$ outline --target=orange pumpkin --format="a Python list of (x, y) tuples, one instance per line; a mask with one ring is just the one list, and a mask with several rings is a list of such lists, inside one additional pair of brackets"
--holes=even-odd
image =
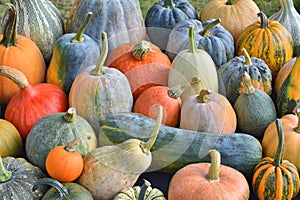
[(168, 200), (200, 200), (219, 199), (242, 200), (248, 200), (249, 198), (250, 191), (248, 183), (245, 177), (238, 171), (233, 168), (220, 164), (221, 157), (219, 152), (215, 150), (210, 150), (211, 159), (211, 163), (196, 163), (187, 165), (176, 172), (172, 178), (170, 182), (168, 193)]
[(106, 66), (118, 69), (128, 78), (133, 96), (135, 101), (139, 95), (148, 88), (153, 86), (162, 85), (167, 85), (168, 79), (169, 70), (171, 66), (171, 62), (167, 55), (162, 52), (157, 46), (147, 41), (142, 40), (144, 41), (128, 43), (120, 46), (116, 48), (109, 54), (106, 62)]
[[(43, 82), (45, 77), (46, 67), (43, 56), (41, 52), (35, 43), (31, 40), (21, 35), (17, 35), (16, 31), (17, 13), (16, 9), (14, 5), (6, 2), (5, 6), (9, 13), (8, 19), (6, 24), (4, 28), (3, 35), (0, 35), (0, 65), (8, 66), (16, 69), (22, 72), (26, 76), (29, 83), (33, 85), (39, 83)], [(18, 86), (14, 82), (10, 80), (5, 77), (0, 77), (0, 105), (6, 105), (15, 93), (19, 91)]]

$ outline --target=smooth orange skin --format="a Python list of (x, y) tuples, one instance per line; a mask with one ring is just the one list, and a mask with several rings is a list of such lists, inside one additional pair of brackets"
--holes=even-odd
[(76, 151), (72, 152), (67, 151), (64, 146), (57, 146), (50, 151), (46, 159), (46, 169), (49, 175), (53, 178), (61, 182), (71, 182), (78, 178), (81, 174), (83, 170), (83, 159), (81, 155)]

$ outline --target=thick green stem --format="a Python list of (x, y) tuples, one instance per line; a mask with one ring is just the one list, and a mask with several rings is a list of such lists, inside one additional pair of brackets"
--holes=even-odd
[(141, 187), (140, 192), (138, 199), (138, 200), (142, 200), (146, 199), (146, 192), (149, 186), (150, 187), (151, 186), (150, 182), (144, 179), (144, 183)]
[(4, 166), (3, 163), (1, 156), (0, 157), (0, 183), (3, 183), (11, 179), (12, 175), (12, 172), (11, 171), (7, 171)]
[(195, 53), (197, 50), (195, 42), (194, 33), (195, 35), (194, 30), (194, 26), (189, 26), (189, 30), (188, 34), (189, 38), (188, 43), (188, 49), (189, 47), (188, 52), (191, 53)]
[(188, 82), (182, 85), (175, 86), (171, 88), (169, 88), (168, 93), (168, 94), (170, 97), (175, 99), (181, 96), (183, 92), (187, 86), (192, 86), (200, 82), (199, 78), (193, 77), (191, 82)]
[(220, 153), (216, 150), (214, 150), (214, 149), (210, 151), (211, 163), (208, 174), (208, 179), (211, 181), (218, 181), (219, 179), (220, 169), (221, 157)]
[(269, 28), (269, 20), (267, 16), (262, 12), (259, 12), (257, 15), (260, 17), (261, 25), (260, 27), (263, 28)]
[(150, 42), (146, 41), (147, 40), (142, 40), (142, 41), (135, 45), (132, 49), (132, 54), (134, 58), (138, 60), (142, 60), (145, 59), (149, 51), (152, 51), (151, 47)]
[(277, 128), (278, 136), (278, 140), (279, 140), (277, 149), (276, 154), (274, 161), (274, 166), (280, 166), (282, 165), (284, 150), (284, 137), (282, 129), (282, 124), (280, 119), (276, 119), (275, 122)]
[(0, 66), (0, 75), (4, 76), (9, 79), (13, 81), (18, 87), (22, 89), (22, 88), (26, 88), (29, 84), (27, 79), (25, 75), (21, 72), (20, 71), (10, 67), (4, 66)]
[(203, 89), (202, 91), (201, 89), (199, 96), (198, 94), (197, 99), (198, 103), (208, 103), (206, 102), (210, 101), (210, 95), (212, 92), (211, 90)]
[(65, 114), (64, 117), (65, 120), (70, 123), (74, 122), (76, 117), (76, 109), (72, 107), (73, 108), (69, 108)]
[(88, 12), (87, 16), (84, 22), (80, 28), (79, 29), (75, 36), (72, 38), (71, 42), (74, 43), (80, 43), (84, 42), (84, 39), (83, 34), (87, 27), (87, 26), (89, 23), (92, 16), (92, 12)]
[(171, 9), (176, 7), (176, 6), (173, 2), (172, 0), (164, 0), (164, 7), (166, 8), (170, 8)]
[(163, 115), (163, 108), (162, 106), (158, 106), (158, 113), (156, 122), (156, 126), (155, 126), (149, 139), (146, 143), (144, 142), (142, 142), (140, 146), (141, 146), (142, 151), (146, 154), (150, 153), (150, 150), (153, 145), (155, 142), (159, 132), (161, 126)]
[(8, 47), (13, 46), (17, 46), (18, 41), (16, 37), (17, 33), (16, 29), (17, 19), (17, 13), (16, 9), (14, 5), (10, 3), (6, 3), (4, 4), (9, 13), (8, 19), (5, 25), (3, 33), (3, 37), (0, 43), (8, 48)]
[(211, 35), (210, 30), (212, 28), (219, 24), (220, 24), (221, 20), (220, 18), (218, 19), (217, 19), (213, 21), (206, 26), (205, 27), (199, 34), (203, 36), (204, 37), (209, 37)]
[(98, 61), (96, 65), (96, 68), (92, 71), (92, 75), (96, 76), (100, 76), (100, 75), (105, 73), (103, 69), (104, 64), (107, 57), (108, 51), (108, 45), (107, 36), (106, 32), (102, 32), (102, 49), (99, 60)]
[(243, 47), (242, 52), (245, 58), (245, 60), (244, 64), (248, 66), (252, 66), (253, 65), (251, 61), (251, 57), (250, 56), (245, 48), (244, 49)]
[(67, 199), (68, 193), (68, 192), (67, 188), (63, 186), (60, 182), (54, 179), (50, 178), (43, 178), (41, 179), (40, 179), (36, 182), (35, 183), (32, 189), (32, 191), (33, 191), (37, 190), (38, 186), (44, 184), (49, 185), (56, 189), (58, 191), (59, 195), (60, 198)]

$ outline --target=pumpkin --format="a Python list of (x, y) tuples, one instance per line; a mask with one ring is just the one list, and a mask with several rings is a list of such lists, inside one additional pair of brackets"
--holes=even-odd
[(293, 113), (293, 111), (297, 104), (300, 100), (300, 89), (298, 85), (300, 84), (299, 74), (300, 66), (300, 57), (297, 57), (290, 71), (283, 82), (279, 90), (279, 92), (276, 98), (276, 103), (278, 115), (278, 117), (282, 117), (283, 115)]
[(210, 55), (206, 51), (201, 49), (197, 49), (195, 44), (194, 31), (194, 26), (190, 26), (188, 34), (189, 39), (188, 48), (179, 52), (173, 61), (171, 68), (169, 72), (168, 83), (168, 87), (173, 87), (177, 85), (181, 85), (192, 81), (192, 79), (197, 78), (200, 83), (189, 86), (191, 87), (186, 87), (181, 96), (182, 102), (184, 102), (189, 95), (197, 94), (203, 89), (209, 88), (213, 90), (218, 92), (218, 76), (215, 64)]
[[(277, 148), (276, 153), (273, 158), (267, 155), (256, 165), (253, 171), (252, 185), (253, 191), (257, 196), (260, 200), (265, 199), (291, 199), (296, 196), (299, 192), (299, 186), (300, 184), (298, 171), (296, 167), (292, 163), (287, 160), (283, 160), (283, 156), (285, 147), (286, 146), (284, 136), (285, 132), (283, 132), (282, 127), (282, 123), (280, 119), (276, 119), (273, 124), (276, 124), (277, 134), (277, 140), (276, 138), (278, 144)], [(268, 141), (275, 141), (275, 137)]]
[(23, 73), (13, 68), (4, 66), (0, 66), (0, 75), (10, 79), (19, 87), (19, 91), (12, 97), (7, 105), (5, 112), (5, 119), (11, 122), (17, 129), (21, 135), (25, 140), (32, 127), (40, 118), (48, 114), (58, 112), (62, 112), (67, 110), (67, 96), (58, 86), (51, 84), (46, 83), (42, 83), (31, 85), (28, 83), (27, 79)]
[(256, 3), (252, 0), (210, 0), (203, 8), (200, 12), (200, 20), (203, 22), (207, 20), (212, 18), (216, 19), (220, 18), (222, 22), (221, 23), (223, 27), (231, 33), (235, 41), (243, 30), (248, 26), (257, 21), (256, 14), (260, 11)]
[(234, 109), (236, 113), (237, 117), (238, 126), (239, 130), (252, 135), (258, 138), (262, 137), (268, 125), (276, 119), (277, 115), (275, 106), (270, 96), (263, 91), (258, 89), (255, 89), (251, 83), (250, 75), (245, 71), (242, 78), (242, 83), (240, 89), (240, 95), (234, 104)]
[(264, 60), (272, 72), (273, 80), (275, 80), (277, 74), (280, 69), (288, 60), (292, 59), (293, 55), (294, 44), (292, 36), (284, 26), (277, 21), (273, 20), (269, 20), (267, 16), (262, 12), (257, 14), (260, 18), (260, 20), (250, 25), (242, 31), (236, 41), (235, 45), (236, 55), (242, 55), (242, 49), (245, 48), (248, 52), (250, 56), (256, 57)]
[[(295, 113), (291, 114), (287, 114), (281, 117), (280, 119), (282, 123), (282, 125), (284, 136), (284, 152), (283, 159), (287, 160), (297, 167), (298, 171), (300, 170), (300, 160), (299, 156), (300, 150), (299, 140), (300, 132), (300, 121), (299, 119), (300, 115), (299, 104), (295, 109)], [(277, 135), (277, 131), (275, 122), (272, 122), (267, 128), (264, 133), (264, 135), (262, 141), (262, 147), (264, 155), (269, 157), (273, 157), (275, 156), (278, 143), (278, 140), (276, 136)]]
[(51, 150), (57, 146), (64, 146), (68, 144), (76, 138), (83, 136), (87, 136), (91, 137), (91, 139), (83, 141), (74, 147), (77, 151), (83, 156), (97, 147), (97, 142), (96, 135), (93, 129), (89, 123), (82, 117), (76, 114), (76, 109), (71, 107), (67, 112), (59, 112), (47, 115), (38, 120), (31, 130), (26, 140), (25, 148), (26, 154), (30, 162), (41, 169), (46, 172), (46, 159), (48, 154)]
[(169, 37), (167, 48), (167, 54), (172, 61), (174, 58), (181, 50), (188, 49), (188, 36), (189, 26), (194, 26), (194, 35), (197, 48), (205, 50), (211, 57), (218, 68), (223, 64), (234, 57), (234, 40), (231, 34), (220, 24), (222, 20), (218, 19), (209, 19), (202, 23), (202, 22), (196, 19), (191, 19), (182, 21), (176, 24), (172, 30)]
[(9, 157), (1, 158), (0, 156), (0, 199), (4, 200), (17, 199), (35, 200), (40, 198), (46, 192), (47, 188), (45, 187), (41, 187), (33, 193), (32, 188), (36, 181), (47, 176), (42, 172), (42, 170), (37, 167), (33, 165), (25, 159), (20, 157), (20, 158)]
[[(209, 150), (214, 149), (218, 150), (222, 155), (222, 163), (236, 169), (244, 174), (247, 178), (251, 177), (253, 168), (262, 159), (262, 148), (260, 142), (254, 137), (248, 134), (243, 133), (227, 134), (217, 134), (188, 130), (162, 125), (156, 140), (151, 149), (153, 156), (151, 165), (147, 171), (158, 171), (172, 174), (181, 168), (188, 164), (199, 162), (206, 162), (210, 161), (208, 153)], [(119, 144), (129, 139), (136, 138), (134, 139), (144, 140), (150, 137), (152, 128), (155, 124), (155, 120), (140, 114), (130, 112), (132, 113), (115, 113), (106, 119), (101, 127), (99, 137), (99, 142), (100, 146), (115, 144)]]
[(76, 108), (78, 114), (87, 120), (92, 126), (96, 134), (98, 135), (101, 123), (109, 115), (118, 112), (128, 112), (132, 110), (133, 104), (133, 99), (129, 82), (125, 75), (117, 69), (104, 66), (104, 63), (107, 56), (108, 50), (107, 36), (105, 32), (102, 33), (103, 39), (103, 46), (100, 58), (98, 60), (97, 64), (86, 67), (75, 79), (72, 85), (69, 95), (69, 102), (70, 106)]
[(152, 188), (150, 182), (144, 179), (144, 182), (142, 186), (140, 187), (141, 186), (128, 187), (122, 190), (115, 196), (113, 200), (134, 200), (138, 199), (149, 200), (166, 200), (165, 196), (164, 196), (163, 192), (156, 188)]
[(182, 168), (175, 173), (170, 182), (168, 193), (168, 200), (186, 200), (195, 199), (199, 200), (216, 199), (225, 199), (229, 198), (232, 200), (249, 200), (250, 190), (246, 178), (238, 171), (230, 167), (221, 164), (221, 156), (219, 152), (215, 150), (211, 150), (209, 154), (210, 154), (211, 158), (211, 163), (198, 163), (190, 164)]
[(66, 25), (66, 32), (71, 33), (77, 31), (82, 24), (84, 20), (85, 16), (87, 12), (93, 12), (94, 16), (91, 20), (90, 25), (86, 29), (85, 33), (95, 40), (99, 47), (101, 51), (102, 48), (102, 39), (101, 32), (106, 32), (108, 36), (108, 54), (114, 49), (119, 46), (126, 43), (138, 41), (146, 39), (146, 32), (145, 25), (141, 10), (139, 0), (125, 0), (127, 1), (119, 0), (75, 0), (72, 5)]
[(46, 82), (54, 84), (59, 86), (68, 95), (72, 84), (74, 80), (77, 75), (84, 67), (96, 64), (99, 57), (100, 53), (97, 43), (90, 37), (84, 33), (85, 30), (92, 16), (92, 12), (88, 12), (87, 16), (85, 21), (76, 33), (65, 34), (58, 38), (55, 42), (53, 49), (53, 55), (47, 70)]
[(130, 139), (117, 145), (100, 146), (92, 151), (84, 157), (84, 169), (77, 182), (87, 188), (92, 194), (95, 199), (111, 199), (123, 189), (129, 187), (133, 187), (139, 176), (148, 169), (152, 161), (152, 155), (150, 150), (156, 139), (161, 125), (163, 114), (163, 110), (162, 106), (159, 106), (156, 124), (148, 141), (144, 142), (142, 140), (134, 139)]
[[(64, 23), (61, 14), (51, 1), (45, 0), (10, 0), (11, 3), (16, 7), (18, 18), (16, 26), (18, 34), (22, 35), (32, 40), (37, 45), (43, 56), (45, 63), (46, 61), (47, 66), (52, 56), (52, 52), (55, 41), (64, 33)], [(27, 57), (28, 60), (32, 60), (30, 59)], [(34, 56), (31, 58), (35, 58)]]
[(7, 157), (9, 156), (14, 157), (18, 157), (22, 156), (23, 152), (23, 142), (21, 136), (16, 128), (13, 124), (6, 120), (0, 119), (0, 147), (1, 145), (0, 152), (0, 156), (3, 157)]
[(46, 158), (46, 169), (49, 175), (53, 178), (61, 182), (71, 182), (78, 178), (82, 172), (83, 168), (83, 159), (81, 155), (81, 154), (76, 151), (75, 146), (76, 145), (83, 139), (90, 139), (90, 136), (86, 136), (84, 137), (82, 136), (70, 142), (68, 145), (64, 146), (63, 145), (54, 147), (55, 148), (51, 149)]
[(181, 108), (180, 123), (180, 127), (178, 128), (192, 130), (203, 132), (214, 133), (222, 133), (227, 134), (234, 133), (236, 129), (237, 124), (237, 120), (235, 112), (232, 106), (226, 97), (216, 92), (210, 91), (212, 90), (202, 89), (198, 95), (192, 95), (186, 99)]
[(247, 72), (251, 79), (251, 82), (254, 87), (263, 91), (270, 95), (271, 95), (272, 91), (272, 74), (270, 69), (266, 63), (263, 60), (256, 57), (250, 57), (245, 47), (242, 51), (243, 51), (243, 55), (235, 57), (224, 64), (218, 69), (218, 73), (220, 78), (221, 85), (223, 86), (224, 94), (233, 106), (239, 95), (239, 90), (241, 83), (243, 72)]
[(113, 50), (107, 57), (106, 64), (108, 67), (115, 68), (123, 72), (129, 81), (134, 100), (136, 100), (141, 93), (147, 89), (153, 86), (162, 85), (167, 85), (168, 79), (168, 74), (171, 66), (171, 62), (167, 56), (155, 45), (147, 41), (143, 40), (142, 41), (129, 43), (121, 45)]
[(300, 16), (298, 12), (295, 8), (294, 5), (293, 0), (281, 0), (279, 1), (280, 5), (280, 9), (271, 16), (270, 15), (269, 19), (278, 21), (281, 24), (291, 33), (294, 43), (294, 56), (298, 56), (300, 53), (300, 31), (298, 27), (300, 26)]
[(48, 185), (52, 186), (44, 195), (41, 200), (57, 200), (61, 199), (76, 200), (93, 200), (93, 198), (90, 192), (85, 188), (79, 184), (72, 182), (61, 183), (58, 181), (54, 179), (50, 178), (42, 178), (35, 182), (32, 189), (34, 191), (38, 189), (41, 185)]
[[(12, 4), (6, 2), (5, 6), (9, 14), (8, 19), (3, 30), (3, 34), (0, 37), (0, 65), (4, 65), (18, 70), (22, 72), (27, 78), (30, 84), (37, 84), (43, 82), (45, 77), (46, 67), (42, 54), (37, 45), (31, 40), (21, 35), (17, 35), (16, 29), (18, 18), (18, 14), (20, 11)], [(18, 86), (12, 81), (4, 77), (0, 77), (0, 90), (1, 94), (0, 103), (2, 105), (6, 105), (13, 95), (19, 91)]]
[(173, 27), (179, 22), (188, 19), (198, 19), (198, 15), (196, 10), (193, 6), (188, 0), (161, 0), (155, 3), (147, 10), (145, 18), (145, 23), (147, 34), (151, 42), (163, 50), (166, 50), (167, 44), (169, 37), (169, 35)]

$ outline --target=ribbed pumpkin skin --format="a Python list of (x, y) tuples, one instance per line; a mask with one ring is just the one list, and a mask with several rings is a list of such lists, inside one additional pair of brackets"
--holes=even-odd
[(279, 10), (273, 14), (270, 18), (271, 20), (275, 20), (279, 22), (291, 33), (294, 43), (294, 56), (298, 56), (300, 53), (300, 29), (299, 31), (300, 23), (300, 16), (294, 6), (293, 0), (280, 0), (280, 10)]
[(270, 69), (272, 73), (273, 79), (275, 80), (277, 74), (280, 69), (287, 61), (293, 58), (293, 52), (294, 44), (292, 36), (284, 26), (277, 21), (273, 20), (268, 20), (266, 16), (263, 14), (261, 14), (265, 16), (260, 18), (262, 19), (252, 24), (242, 31), (235, 44), (236, 55), (242, 55), (242, 49), (245, 48), (248, 52), (250, 56), (256, 57), (264, 60)]
[(61, 14), (51, 1), (45, 0), (10, 0), (10, 2), (16, 6), (17, 10), (19, 10), (18, 15), (17, 32), (21, 35), (23, 35), (35, 42), (41, 51), (45, 61), (47, 64), (50, 60), (52, 55), (52, 50), (55, 42), (64, 32), (64, 23)]
[(48, 189), (45, 187), (41, 187), (33, 193), (32, 188), (36, 181), (47, 176), (37, 167), (33, 165), (23, 158), (5, 157), (7, 158), (2, 158), (3, 163), (4, 167), (7, 171), (12, 171), (13, 174), (11, 179), (3, 183), (0, 182), (0, 199), (3, 200), (20, 199), (33, 200), (40, 199), (46, 191)]
[[(145, 21), (146, 30), (151, 42), (156, 45), (162, 50), (166, 50), (168, 38), (171, 31), (175, 24), (181, 21), (188, 19), (197, 19), (198, 15), (196, 9), (192, 6), (188, 0), (161, 0), (151, 6), (148, 10), (146, 14)], [(174, 7), (167, 4), (174, 4)]]
[(66, 32), (69, 33), (76, 32), (81, 25), (86, 15), (86, 13), (90, 11), (94, 13), (89, 25), (86, 30), (85, 33), (94, 39), (98, 44), (101, 50), (102, 46), (101, 32), (106, 32), (108, 36), (109, 49), (108, 52), (110, 52), (118, 46), (129, 42), (138, 41), (142, 40), (146, 38), (146, 31), (140, 7), (139, 0), (129, 0), (125, 1), (119, 0), (75, 0), (73, 3), (68, 20), (67, 19)]
[(25, 148), (27, 157), (28, 157), (29, 161), (40, 168), (44, 171), (46, 171), (45, 162), (48, 154), (53, 147), (62, 145), (65, 146), (73, 140), (81, 136), (87, 135), (91, 136), (91, 139), (87, 141), (84, 141), (76, 146), (76, 150), (83, 156), (92, 150), (97, 147), (97, 141), (95, 132), (89, 124), (85, 119), (78, 115), (75, 116), (75, 122), (69, 122), (64, 119), (65, 112), (57, 112), (59, 113), (50, 114), (42, 118), (34, 125), (29, 134), (26, 140)]
[(14, 125), (8, 121), (6, 120), (0, 119), (0, 147), (1, 145), (0, 152), (0, 156), (3, 157), (1, 158), (10, 156), (13, 157), (18, 157), (22, 156), (23, 150), (23, 142), (21, 137), (18, 131)]
[(198, 49), (202, 49), (206, 51), (212, 58), (218, 69), (221, 65), (225, 63), (234, 57), (234, 41), (232, 36), (223, 26), (219, 24), (209, 29), (209, 33), (205, 33), (208, 35), (202, 35), (201, 33), (208, 25), (212, 23), (216, 19), (209, 19), (202, 23), (196, 19), (192, 19), (186, 20), (180, 22), (175, 25), (170, 34), (167, 46), (167, 54), (172, 61), (176, 55), (181, 51), (188, 48), (188, 30), (190, 25), (194, 26), (195, 38), (196, 45)]
[(51, 83), (57, 85), (68, 95), (72, 84), (75, 78), (81, 70), (87, 66), (95, 65), (100, 55), (100, 52), (97, 44), (92, 38), (85, 34), (83, 36), (85, 41), (81, 43), (71, 43), (72, 38), (77, 34), (73, 33), (69, 33), (62, 36), (55, 42), (53, 50), (53, 56), (47, 70), (46, 82)]

